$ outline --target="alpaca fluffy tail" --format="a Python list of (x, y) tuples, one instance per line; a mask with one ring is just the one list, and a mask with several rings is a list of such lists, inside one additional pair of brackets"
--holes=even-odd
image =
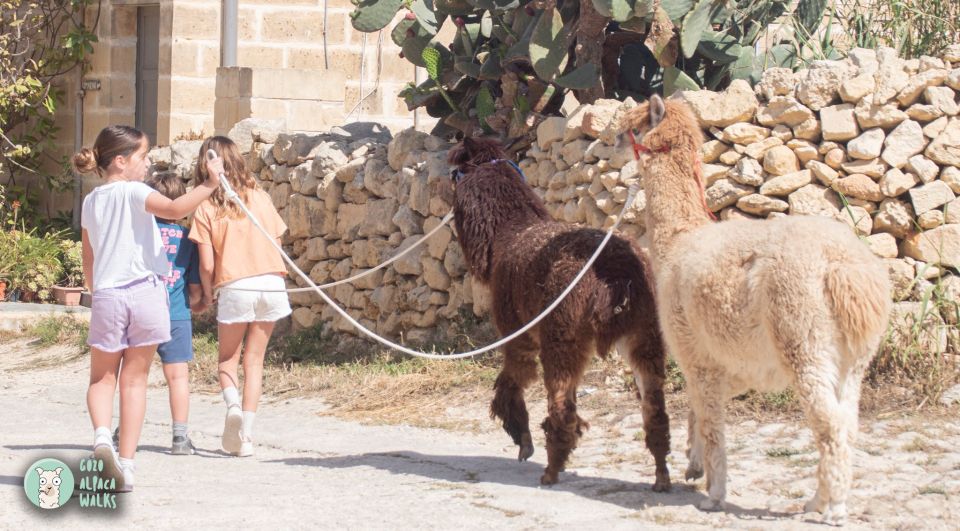
[(846, 264), (832, 265), (826, 277), (826, 288), (833, 305), (838, 326), (856, 352), (873, 343), (884, 333), (887, 325), (891, 303), (889, 278), (882, 266), (870, 264)]

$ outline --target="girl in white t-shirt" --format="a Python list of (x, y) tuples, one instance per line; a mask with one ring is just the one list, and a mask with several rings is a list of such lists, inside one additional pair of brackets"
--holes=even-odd
[[(73, 157), (74, 167), (82, 173), (97, 173), (105, 182), (85, 197), (81, 214), (84, 283), (92, 294), (91, 321), (87, 344), (91, 347), (91, 366), (87, 405), (94, 428), (94, 457), (103, 461), (103, 476), (116, 480), (115, 489), (121, 491), (132, 490), (134, 479), (134, 458), (144, 418), (148, 370), (158, 345), (170, 339), (167, 290), (159, 275), (167, 275), (169, 266), (154, 216), (166, 219), (179, 219), (189, 214), (217, 188), (223, 167), (220, 158), (206, 163), (209, 178), (181, 197), (171, 200), (143, 183), (150, 164), (148, 156), (149, 142), (144, 133), (132, 127), (116, 125), (105, 128), (99, 133), (92, 149), (85, 148)], [(119, 449), (113, 447), (110, 429), (114, 394), (119, 376), (120, 387), (120, 424)]]

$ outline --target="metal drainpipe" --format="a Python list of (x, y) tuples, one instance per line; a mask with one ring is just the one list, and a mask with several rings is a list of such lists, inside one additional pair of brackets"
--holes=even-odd
[(238, 0), (222, 0), (222, 7), (221, 32), (221, 67), (233, 67), (237, 66), (238, 20)]
[[(83, 141), (83, 133), (84, 101), (85, 91), (83, 88), (83, 79), (82, 70), (78, 74), (77, 99), (75, 105), (74, 153), (78, 152), (82, 149)], [(82, 202), (83, 198), (82, 181), (82, 175), (74, 169), (72, 170), (74, 182), (73, 190), (74, 194), (73, 199), (72, 222), (72, 226), (75, 231), (80, 232)]]

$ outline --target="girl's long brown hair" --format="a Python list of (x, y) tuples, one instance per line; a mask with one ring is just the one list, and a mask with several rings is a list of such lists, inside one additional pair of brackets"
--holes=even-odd
[[(213, 149), (223, 160), (225, 174), (230, 185), (245, 203), (248, 201), (249, 191), (260, 188), (247, 169), (244, 159), (235, 143), (227, 137), (221, 136), (214, 136), (205, 140), (201, 146), (195, 172), (194, 185), (200, 185), (206, 180), (207, 172), (205, 163), (207, 150)], [(209, 198), (217, 207), (217, 217), (241, 218), (243, 214), (238, 206), (225, 198), (222, 188), (218, 188)]]

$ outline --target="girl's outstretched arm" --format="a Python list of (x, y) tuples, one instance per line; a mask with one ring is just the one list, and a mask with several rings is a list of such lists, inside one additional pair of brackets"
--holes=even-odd
[(176, 220), (185, 217), (191, 213), (219, 187), (219, 176), (224, 172), (222, 159), (206, 160), (207, 174), (207, 179), (200, 185), (175, 200), (171, 200), (158, 192), (153, 192), (147, 197), (145, 205), (146, 211), (162, 219)]

